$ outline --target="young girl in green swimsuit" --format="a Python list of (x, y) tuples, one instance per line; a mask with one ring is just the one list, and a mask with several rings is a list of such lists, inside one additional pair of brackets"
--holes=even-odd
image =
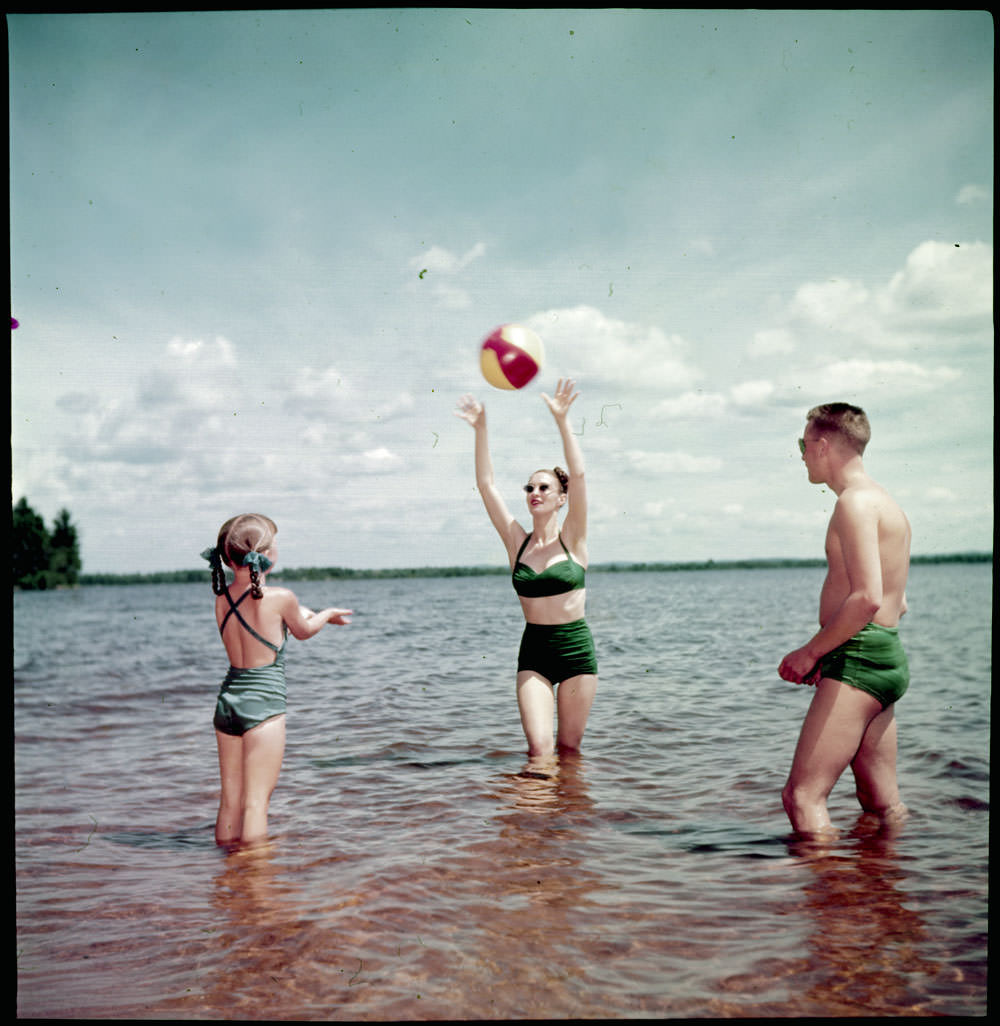
[[(316, 613), (301, 606), (293, 593), (285, 588), (264, 586), (263, 579), (277, 561), (276, 526), (268, 517), (248, 513), (228, 520), (220, 530), (216, 546), (201, 553), (211, 563), (216, 618), (231, 667), (219, 691), (214, 719), (221, 777), (221, 799), (214, 833), (219, 845), (257, 841), (266, 836), (268, 805), (280, 771), (284, 751), (286, 694), (284, 670), (284, 651), (287, 632), (301, 640), (314, 636), (325, 624), (348, 624), (351, 609), (328, 608)], [(227, 586), (224, 565), (232, 570), (233, 582)]]
[[(525, 488), (532, 527), (530, 534), (513, 518), (496, 486), (488, 442), (485, 410), (472, 396), (463, 396), (455, 413), (474, 427), (476, 482), (488, 514), (505, 545), (512, 572), (512, 581), (527, 621), (520, 649), (516, 682), (519, 711), (531, 759), (549, 759), (556, 746), (561, 753), (579, 750), (598, 683), (596, 658), (590, 630), (584, 618), (587, 511), (586, 487), (582, 451), (568, 424), (568, 410), (577, 397), (573, 380), (559, 380), (554, 397), (542, 394), (559, 430), (569, 474), (559, 469), (535, 471)], [(552, 737), (553, 711), (559, 716), (556, 742)], [(558, 516), (563, 509), (567, 510), (561, 531)]]

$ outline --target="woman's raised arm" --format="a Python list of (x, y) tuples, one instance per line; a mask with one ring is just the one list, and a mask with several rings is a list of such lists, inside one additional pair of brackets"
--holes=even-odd
[(525, 533), (509, 511), (495, 483), (493, 465), (490, 453), (485, 410), (481, 403), (468, 394), (460, 399), (455, 414), (472, 426), (475, 432), (475, 465), (476, 483), (489, 517), (502, 540), (512, 561)]
[(579, 552), (585, 546), (587, 527), (587, 499), (584, 460), (581, 447), (569, 424), (568, 415), (570, 407), (580, 394), (574, 390), (575, 382), (571, 379), (558, 379), (554, 397), (541, 394), (556, 422), (562, 441), (567, 471), (569, 475), (568, 496), (568, 509), (563, 527), (563, 533), (569, 547)]

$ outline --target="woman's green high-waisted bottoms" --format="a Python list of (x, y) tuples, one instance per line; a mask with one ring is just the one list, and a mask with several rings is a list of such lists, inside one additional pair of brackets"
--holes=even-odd
[(535, 671), (554, 685), (578, 675), (598, 673), (596, 654), (592, 634), (585, 620), (581, 619), (566, 624), (548, 625), (526, 624), (520, 647), (518, 661), (518, 671)]

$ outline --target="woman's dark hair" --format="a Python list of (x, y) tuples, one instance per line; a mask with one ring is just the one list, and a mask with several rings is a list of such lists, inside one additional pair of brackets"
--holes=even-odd
[(560, 467), (551, 468), (551, 470), (542, 468), (534, 473), (544, 473), (554, 475), (559, 483), (560, 487), (562, 493), (566, 493), (570, 479), (568, 473)]

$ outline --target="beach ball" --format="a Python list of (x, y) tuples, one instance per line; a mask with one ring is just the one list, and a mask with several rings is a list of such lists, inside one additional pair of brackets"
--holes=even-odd
[(506, 324), (495, 329), (482, 343), (480, 356), (482, 373), (488, 383), (499, 389), (512, 390), (521, 389), (533, 379), (541, 368), (543, 360), (543, 346), (540, 338), (532, 331), (518, 324)]

